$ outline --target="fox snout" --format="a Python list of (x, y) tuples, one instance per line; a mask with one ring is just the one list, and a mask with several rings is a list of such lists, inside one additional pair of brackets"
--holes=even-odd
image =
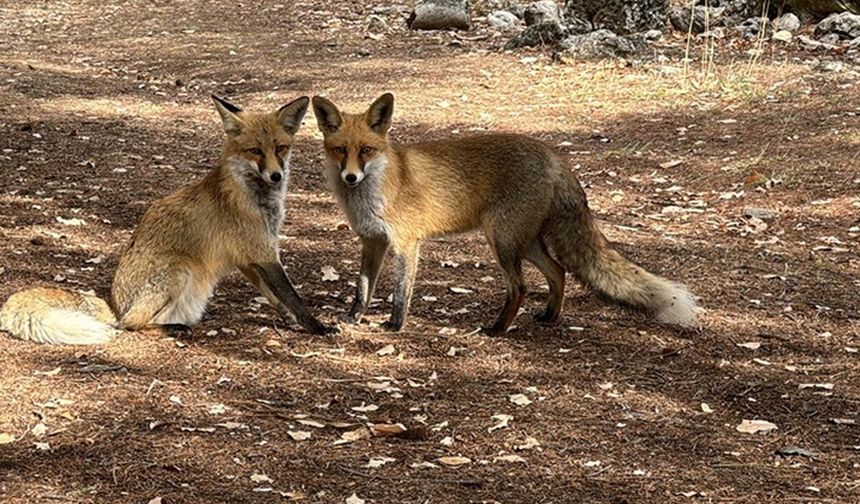
[(261, 174), (266, 181), (275, 184), (279, 183), (283, 178), (283, 173), (279, 170), (274, 171), (265, 171)]
[(362, 171), (358, 170), (343, 169), (341, 172), (341, 177), (345, 184), (350, 187), (355, 187), (364, 179), (365, 175)]

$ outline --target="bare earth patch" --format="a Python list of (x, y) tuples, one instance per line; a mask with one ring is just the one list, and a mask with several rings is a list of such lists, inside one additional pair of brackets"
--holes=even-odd
[[(289, 501), (395, 503), (418, 502), (860, 502), (860, 243), (860, 86), (852, 72), (813, 72), (809, 54), (768, 50), (752, 66), (742, 44), (720, 51), (711, 76), (677, 61), (631, 67), (612, 62), (554, 64), (545, 52), (503, 53), (504, 37), (405, 32), (399, 12), (384, 14), (391, 29), (379, 41), (364, 36), (372, 2), (133, 1), (118, 3), (8, 1), (0, 9), (0, 103), (0, 300), (27, 286), (56, 285), (108, 294), (113, 268), (147, 204), (207, 172), (219, 156), (220, 124), (207, 95), (220, 93), (248, 107), (275, 107), (303, 94), (322, 93), (357, 110), (386, 90), (397, 95), (394, 137), (405, 142), (492, 129), (531, 134), (555, 145), (584, 184), (605, 231), (627, 255), (653, 270), (687, 283), (707, 310), (701, 332), (681, 332), (655, 324), (645, 316), (607, 303), (570, 281), (561, 325), (546, 329), (530, 321), (546, 300), (543, 278), (529, 269), (530, 296), (514, 331), (498, 339), (475, 333), (500, 307), (504, 286), (479, 235), (438, 239), (425, 246), (411, 317), (403, 334), (387, 334), (368, 323), (322, 339), (285, 326), (237, 274), (221, 285), (191, 339), (160, 339), (127, 332), (105, 347), (42, 347), (0, 336), (0, 498), (1, 502), (184, 503)], [(310, 116), (298, 135), (282, 249), (284, 262), (312, 310), (331, 324), (347, 309), (358, 267), (359, 246), (322, 181), (320, 136)], [(370, 319), (377, 324), (388, 314), (391, 271), (386, 269)], [(745, 419), (772, 422), (778, 429), (751, 433), (736, 430)], [(322, 281), (325, 267), (335, 268), (338, 280)]]

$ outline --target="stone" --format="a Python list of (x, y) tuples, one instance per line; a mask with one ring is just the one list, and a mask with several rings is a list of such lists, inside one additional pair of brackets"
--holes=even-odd
[(519, 23), (519, 18), (509, 11), (499, 10), (501, 11), (495, 11), (487, 16), (487, 23), (492, 27), (507, 30), (515, 28)]
[(366, 28), (368, 32), (376, 34), (382, 33), (388, 30), (388, 25), (384, 18), (383, 18), (378, 15), (372, 14), (367, 17), (366, 24)]
[[(860, 14), (860, 0), (786, 0), (792, 11), (807, 17), (815, 19), (821, 19), (831, 14), (846, 11), (852, 12), (856, 14)], [(771, 2), (777, 4), (779, 4), (783, 2)]]
[(818, 24), (815, 29), (815, 35), (820, 37), (829, 34), (835, 34), (844, 39), (852, 39), (860, 36), (860, 15), (849, 13), (851, 12), (841, 12), (843, 13), (833, 14), (827, 17)]
[(587, 59), (599, 59), (612, 57), (621, 58), (632, 56), (644, 50), (647, 45), (642, 37), (630, 37), (620, 36), (609, 30), (601, 29), (587, 34), (579, 35), (572, 35), (565, 38), (558, 44), (560, 56)]
[(819, 40), (823, 45), (835, 46), (839, 43), (841, 39), (839, 35), (835, 33), (830, 33), (821, 37)]
[(507, 11), (512, 13), (520, 20), (524, 19), (525, 7), (523, 4), (516, 3), (518, 4), (513, 4), (506, 9)]
[(669, 10), (669, 16), (670, 22), (675, 29), (681, 32), (685, 33), (691, 30), (695, 34), (699, 34), (711, 29), (719, 24), (719, 21), (725, 10), (724, 8), (716, 7), (695, 6), (694, 8), (684, 7), (674, 7)]
[(422, 0), (415, 7), (407, 21), (407, 26), (414, 30), (444, 30), (448, 29), (467, 30), (470, 26), (470, 9), (468, 0)]
[(772, 21), (773, 29), (777, 31), (787, 31), (793, 34), (801, 28), (801, 20), (793, 13), (786, 13)]
[(606, 29), (618, 34), (624, 35), (642, 32), (653, 29), (663, 29), (667, 18), (669, 5), (669, 0), (565, 0), (563, 12), (563, 19), (568, 20), (578, 19), (590, 21), (595, 30)]
[(736, 28), (742, 38), (751, 39), (758, 37), (758, 36), (763, 24), (767, 30), (769, 22), (766, 18), (754, 17), (747, 19), (740, 24)]
[(775, 31), (772, 35), (772, 40), (781, 42), (785, 43), (789, 43), (792, 41), (793, 37), (792, 33), (787, 30), (781, 30)]
[(805, 35), (798, 35), (797, 39), (801, 46), (803, 48), (807, 50), (816, 50), (822, 48), (822, 43), (809, 37)]
[(509, 50), (524, 47), (532, 47), (546, 45), (554, 45), (568, 35), (567, 29), (558, 22), (547, 23), (529, 26), (519, 34), (506, 43), (505, 49)]
[(777, 211), (761, 208), (753, 207), (749, 207), (744, 209), (743, 214), (747, 217), (753, 217), (762, 220), (768, 220), (777, 218), (781, 214)]
[(834, 73), (841, 72), (844, 68), (844, 64), (839, 61), (821, 61), (814, 69), (818, 71), (824, 73)]
[(523, 18), (527, 26), (561, 21), (561, 13), (558, 4), (553, 0), (541, 0), (528, 4), (525, 8)]
[(657, 41), (663, 38), (663, 32), (655, 29), (656, 30), (649, 30), (643, 33), (642, 32), (642, 36), (645, 40), (650, 41)]

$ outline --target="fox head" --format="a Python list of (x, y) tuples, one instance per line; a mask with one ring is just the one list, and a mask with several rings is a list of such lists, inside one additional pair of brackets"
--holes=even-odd
[(387, 133), (390, 127), (394, 108), (394, 98), (392, 94), (385, 93), (374, 101), (364, 113), (360, 114), (341, 113), (335, 105), (327, 99), (319, 96), (313, 97), (313, 107), (319, 128), (324, 136), (324, 148), (331, 169), (339, 171), (340, 180), (349, 187), (356, 187), (367, 177), (382, 171), (386, 163), (385, 151), (389, 148)]
[(223, 99), (213, 95), (216, 107), (222, 119), (227, 138), (224, 149), (224, 158), (231, 171), (241, 178), (258, 177), (273, 187), (289, 176), (289, 161), (295, 135), (308, 108), (309, 97), (301, 97), (268, 114), (258, 114), (247, 112)]

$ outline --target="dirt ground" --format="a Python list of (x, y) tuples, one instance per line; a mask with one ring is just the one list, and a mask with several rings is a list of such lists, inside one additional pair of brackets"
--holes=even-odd
[[(503, 52), (505, 37), (480, 29), (465, 34), (409, 33), (402, 28), (402, 11), (381, 2), (131, 0), (126, 2), (5, 0), (0, 6), (0, 300), (27, 286), (61, 286), (107, 294), (118, 257), (147, 204), (206, 173), (218, 159), (222, 130), (208, 94), (219, 93), (249, 108), (274, 108), (298, 96), (321, 93), (355, 111), (386, 90), (397, 96), (393, 137), (401, 142), (494, 130), (531, 134), (554, 145), (583, 183), (605, 232), (629, 258), (689, 285), (706, 309), (700, 332), (680, 332), (600, 299), (570, 279), (561, 325), (545, 329), (530, 320), (545, 302), (546, 288), (536, 269), (527, 270), (531, 292), (514, 331), (495, 339), (475, 332), (500, 309), (504, 286), (478, 234), (437, 239), (425, 245), (410, 319), (400, 335), (377, 329), (390, 306), (391, 272), (387, 267), (368, 323), (329, 337), (313, 337), (283, 323), (238, 274), (221, 283), (193, 337), (178, 340), (126, 333), (99, 347), (47, 347), (0, 336), (0, 499), (4, 503), (241, 503), (301, 501), (327, 503), (496, 503), (860, 502), (860, 259), (860, 82), (850, 68), (822, 74), (813, 60), (832, 56), (770, 47), (752, 63), (748, 44), (730, 40), (718, 45), (712, 74), (702, 73), (698, 43), (685, 70), (683, 36), (671, 35), (661, 43), (670, 59), (631, 66), (610, 62), (553, 62), (547, 51)], [(331, 324), (346, 311), (357, 273), (359, 246), (322, 181), (320, 137), (311, 113), (298, 136), (282, 243), (283, 262), (312, 311)], [(363, 27), (374, 8), (389, 22), (387, 34), (369, 37)], [(753, 435), (736, 430), (743, 420), (767, 420), (778, 430)], [(409, 430), (392, 438), (366, 426), (399, 423)], [(815, 457), (776, 454), (793, 446), (814, 452)], [(324, 267), (334, 267), (340, 279), (323, 282)], [(452, 468), (443, 457), (466, 457), (470, 462)]]

